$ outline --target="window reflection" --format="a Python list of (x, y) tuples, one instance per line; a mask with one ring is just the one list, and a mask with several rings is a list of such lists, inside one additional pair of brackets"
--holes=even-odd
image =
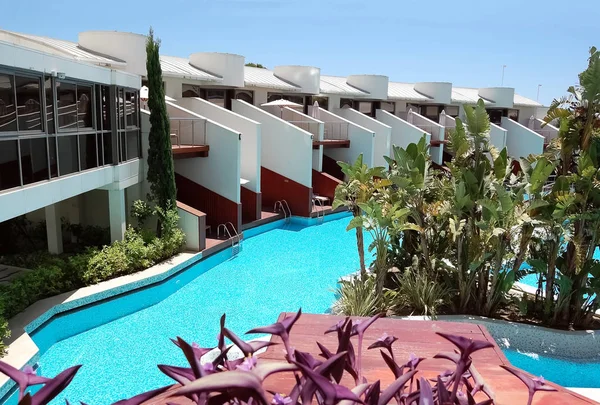
[(98, 166), (97, 159), (97, 151), (96, 134), (89, 134), (87, 135), (79, 135), (79, 144), (80, 160), (81, 170), (85, 170), (97, 167)]
[(73, 173), (79, 171), (79, 165), (77, 135), (73, 135), (71, 136), (62, 136), (58, 137), (58, 145), (59, 167), (60, 174), (61, 176)]
[(225, 91), (223, 90), (206, 90), (206, 100), (221, 107), (225, 107)]
[(126, 123), (127, 127), (138, 127), (138, 117), (137, 119), (139, 109), (137, 105), (137, 93), (128, 91), (126, 93), (125, 107), (126, 115)]
[(14, 79), (12, 75), (0, 74), (0, 131), (4, 132), (17, 130), (16, 113), (14, 91)]
[(112, 133), (105, 133), (102, 135), (103, 141), (103, 150), (104, 164), (113, 164), (113, 150)]
[(24, 139), (20, 139), (20, 155), (22, 171), (23, 185), (24, 185), (48, 179), (48, 162), (46, 137), (42, 138)]
[(15, 140), (8, 141), (0, 141), (0, 190), (4, 190), (20, 186), (19, 161), (17, 141)]
[(17, 104), (18, 130), (21, 131), (28, 131), (35, 130), (39, 131), (42, 129), (41, 120), (41, 111), (40, 104), (41, 100), (40, 93), (40, 78), (33, 78), (16, 76), (15, 81)]
[(77, 130), (77, 102), (76, 85), (63, 82), (57, 82), (57, 96), (58, 126), (59, 130)]
[(54, 112), (54, 96), (52, 84), (52, 77), (46, 77), (44, 84), (45, 89), (46, 111), (46, 132), (51, 134), (55, 133)]
[(241, 100), (250, 104), (253, 104), (253, 92), (251, 91), (243, 91), (237, 90), (235, 93), (235, 99)]
[(138, 129), (133, 131), (129, 131), (126, 133), (127, 141), (127, 159), (131, 159), (136, 158), (140, 156), (139, 149), (140, 149), (139, 144), (139, 133)]
[(90, 86), (77, 85), (77, 107), (78, 127), (79, 129), (86, 128), (92, 128), (92, 92)]

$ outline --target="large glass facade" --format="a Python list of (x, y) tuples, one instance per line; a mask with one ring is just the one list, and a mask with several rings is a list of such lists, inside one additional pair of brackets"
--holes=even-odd
[(67, 79), (63, 80), (40, 73), (24, 72), (0, 66), (0, 191), (30, 184), (141, 157), (140, 107), (138, 90)]

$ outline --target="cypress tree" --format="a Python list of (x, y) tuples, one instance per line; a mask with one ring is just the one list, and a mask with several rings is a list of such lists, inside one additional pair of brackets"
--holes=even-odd
[(170, 137), (170, 124), (165, 99), (159, 55), (160, 41), (154, 39), (153, 29), (150, 28), (146, 46), (147, 58), (147, 73), (149, 94), (148, 95), (148, 105), (150, 112), (150, 122), (151, 126), (149, 134), (148, 167), (147, 179), (150, 184), (151, 196), (158, 206), (164, 209), (174, 208), (176, 204), (176, 188), (174, 174), (174, 166), (172, 154), (172, 147)]

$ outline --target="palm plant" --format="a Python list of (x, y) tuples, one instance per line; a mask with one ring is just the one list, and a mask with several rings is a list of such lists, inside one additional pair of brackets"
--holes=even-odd
[[(558, 137), (539, 159), (548, 159), (556, 168), (557, 177), (550, 193), (544, 196), (546, 206), (542, 208), (545, 217), (560, 225), (552, 228), (554, 243), (558, 245), (552, 251), (548, 261), (545, 305), (547, 314), (554, 308), (556, 314), (553, 318), (554, 322), (565, 322), (571, 325), (583, 325), (590, 320), (591, 314), (599, 305), (596, 297), (592, 298), (595, 287), (595, 278), (600, 262), (592, 257), (599, 245), (600, 211), (600, 146), (598, 139), (600, 131), (600, 53), (592, 46), (587, 69), (579, 75), (579, 84), (568, 88), (569, 96), (554, 100), (545, 119), (546, 123), (558, 118), (560, 122)], [(555, 302), (554, 293), (558, 294)]]
[[(362, 216), (362, 209), (359, 204), (366, 203), (377, 190), (388, 185), (388, 181), (384, 179), (384, 167), (369, 167), (363, 163), (363, 157), (361, 153), (354, 163), (350, 164), (340, 161), (338, 163), (346, 177), (346, 181), (338, 185), (335, 191), (335, 196), (333, 204), (333, 209), (343, 206), (346, 206), (352, 213), (355, 218)], [(357, 246), (360, 263), (360, 272), (363, 277), (366, 273), (365, 261), (364, 254), (364, 238), (362, 226), (349, 225), (347, 230), (356, 229)]]

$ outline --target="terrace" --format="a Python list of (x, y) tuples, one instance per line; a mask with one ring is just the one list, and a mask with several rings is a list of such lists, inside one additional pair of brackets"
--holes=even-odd
[(206, 132), (207, 123), (206, 119), (198, 118), (170, 118), (170, 134), (172, 147), (173, 159), (179, 159), (201, 157), (208, 157), (210, 148), (207, 144), (206, 136)]

